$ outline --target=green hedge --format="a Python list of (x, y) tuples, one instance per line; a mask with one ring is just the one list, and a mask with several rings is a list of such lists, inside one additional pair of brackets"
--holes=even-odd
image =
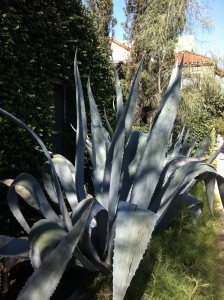
[[(62, 125), (63, 129), (63, 154), (72, 156), (74, 152), (74, 145), (75, 135), (69, 124), (73, 123), (75, 113), (74, 98), (73, 61), (76, 48), (78, 47), (78, 59), (80, 63), (80, 71), (85, 87), (87, 78), (91, 71), (91, 80), (94, 88), (93, 92), (100, 107), (110, 107), (113, 87), (112, 74), (109, 59), (109, 52), (108, 41), (100, 41), (96, 35), (91, 17), (79, 1), (58, 1), (50, 0), (46, 1), (14, 0), (2, 0), (0, 10), (1, 14), (0, 49), (0, 106), (13, 114), (32, 127), (48, 146), (52, 149), (52, 137), (54, 132), (55, 112), (55, 86), (59, 84), (64, 92), (66, 108), (65, 113), (66, 117)], [(42, 164), (42, 155), (35, 147), (29, 136), (11, 122), (0, 116), (0, 134), (1, 138), (0, 151), (0, 177), (13, 177), (22, 172), (30, 172), (36, 176), (36, 171)]]

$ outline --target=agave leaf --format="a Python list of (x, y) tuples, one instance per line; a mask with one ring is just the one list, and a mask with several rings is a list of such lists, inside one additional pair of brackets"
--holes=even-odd
[(87, 84), (90, 106), (91, 120), (92, 142), (92, 152), (93, 174), (93, 179), (95, 194), (97, 199), (102, 206), (108, 209), (108, 204), (103, 194), (103, 184), (104, 172), (106, 160), (107, 150), (110, 144), (109, 140), (109, 136), (102, 123), (101, 118), (96, 105), (91, 89), (90, 84), (90, 80), (88, 80), (88, 86)]
[(188, 158), (191, 154), (194, 148), (196, 143), (199, 138), (199, 136), (196, 137), (188, 143), (184, 143), (182, 146), (181, 154), (184, 155), (188, 156)]
[(206, 162), (209, 164), (212, 163), (221, 152), (224, 148), (224, 142), (220, 147), (220, 148), (216, 150), (214, 154), (212, 155), (211, 156)]
[(184, 126), (181, 132), (180, 132), (176, 141), (174, 145), (174, 147), (172, 152), (171, 157), (175, 157), (178, 156), (181, 150), (181, 145), (182, 141), (185, 128)]
[(42, 176), (45, 190), (46, 190), (49, 197), (51, 201), (55, 202), (54, 203), (58, 204), (58, 200), (56, 192), (54, 188), (53, 177), (52, 173), (51, 168), (48, 162), (46, 162), (42, 167)]
[(25, 219), (22, 216), (20, 211), (17, 197), (16, 192), (14, 186), (18, 185), (23, 187), (28, 190), (31, 195), (33, 199), (37, 204), (39, 210), (44, 217), (50, 220), (54, 221), (58, 223), (62, 226), (65, 226), (63, 222), (54, 211), (48, 202), (39, 184), (33, 176), (29, 174), (21, 174), (15, 179), (8, 192), (7, 196), (9, 205), (14, 215), (23, 227), (22, 223)]
[(81, 265), (83, 267), (87, 270), (91, 272), (96, 272), (100, 270), (84, 255), (81, 251), (78, 246), (77, 246), (74, 251), (74, 256), (73, 254), (75, 261), (76, 259), (75, 263), (78, 265)]
[(165, 184), (169, 178), (177, 169), (186, 164), (192, 162), (201, 162), (200, 159), (191, 157), (187, 157), (183, 156), (185, 157), (179, 157), (168, 162), (163, 169), (159, 181), (157, 185), (151, 201), (149, 207), (153, 207), (150, 205), (153, 205), (154, 202), (157, 201), (157, 196), (161, 189)]
[(117, 121), (121, 115), (124, 108), (123, 98), (122, 91), (120, 83), (118, 76), (118, 73), (114, 66), (113, 70), (114, 69), (115, 84), (116, 90), (116, 113)]
[(180, 68), (176, 67), (172, 73), (171, 80), (169, 87), (163, 98), (162, 102), (154, 121), (150, 134), (149, 134), (145, 148), (137, 169), (132, 190), (130, 202), (144, 208), (148, 207), (165, 163), (166, 149), (174, 122), (176, 115), (179, 102), (179, 98), (181, 77), (182, 66), (181, 64)]
[[(32, 196), (27, 189), (22, 186), (16, 185), (15, 188), (16, 192), (27, 204), (31, 206), (35, 209), (38, 210), (38, 206), (37, 204), (32, 197)], [(6, 179), (4, 180), (0, 180), (0, 183), (2, 183), (6, 186), (9, 187), (12, 185), (14, 180), (12, 179)]]
[(79, 201), (86, 199), (86, 195), (84, 187), (84, 155), (86, 138), (87, 134), (86, 119), (86, 115), (84, 99), (81, 81), (78, 67), (77, 58), (77, 51), (76, 51), (74, 63), (74, 73), (76, 89), (76, 105), (77, 121), (76, 144), (75, 167), (75, 177), (76, 189), (78, 200)]
[(106, 244), (107, 244), (108, 228), (108, 214), (106, 210), (98, 203), (95, 200), (88, 218), (81, 242), (82, 242), (82, 246), (87, 249), (92, 246), (93, 250), (92, 242), (91, 239), (95, 241), (94, 244), (98, 244), (97, 245), (98, 254), (95, 250), (89, 251), (94, 258), (98, 261), (100, 261), (99, 255), (100, 256), (102, 257), (105, 252)]
[(211, 132), (209, 132), (205, 137), (201, 144), (199, 146), (194, 156), (195, 157), (199, 157), (203, 156), (208, 148), (211, 137)]
[(108, 131), (111, 141), (112, 140), (114, 133), (113, 129), (112, 128), (108, 119), (105, 107), (104, 108), (104, 118)]
[(214, 218), (213, 211), (214, 195), (215, 186), (216, 180), (217, 175), (212, 173), (211, 173), (207, 175), (204, 180), (206, 188), (206, 192), (207, 196), (208, 206), (211, 214)]
[(60, 155), (55, 155), (52, 160), (54, 164), (57, 175), (64, 191), (66, 195), (66, 197), (69, 203), (72, 210), (72, 212), (78, 203), (75, 182), (75, 168), (70, 161), (69, 161), (64, 157)]
[(28, 280), (19, 295), (18, 300), (46, 300), (50, 298), (56, 288), (65, 269), (72, 255), (82, 233), (84, 229), (87, 218), (90, 211), (91, 210), (92, 200), (89, 199), (88, 206), (84, 208), (83, 212), (81, 217), (72, 229), (51, 252), (46, 258), (39, 268), (36, 270)]
[(133, 131), (131, 134), (130, 138), (125, 148), (123, 160), (122, 170), (122, 174), (120, 192), (119, 199), (124, 201), (128, 201), (128, 196), (130, 192), (131, 187), (133, 183), (135, 173), (140, 159), (145, 146), (146, 141), (147, 137), (147, 134), (142, 132), (137, 131)]
[(29, 259), (29, 245), (28, 241), (24, 239), (11, 237), (0, 235), (0, 257), (17, 257), (27, 259)]
[(192, 196), (189, 194), (185, 193), (179, 195), (175, 198), (174, 199), (168, 208), (164, 216), (157, 225), (156, 228), (157, 231), (166, 229), (173, 221), (178, 220), (181, 218), (184, 212), (190, 213), (192, 221), (193, 221), (201, 214), (203, 207), (203, 202)]
[(156, 215), (150, 211), (139, 208), (132, 204), (122, 201), (119, 204), (116, 222), (116, 229), (114, 249), (113, 266), (113, 299), (119, 300), (123, 299), (127, 289), (136, 271), (146, 249), (151, 237), (152, 232), (154, 228), (156, 221)]
[(38, 143), (39, 144), (48, 160), (52, 170), (53, 181), (57, 196), (61, 212), (62, 212), (63, 218), (67, 228), (71, 228), (71, 222), (62, 196), (58, 179), (55, 170), (51, 157), (46, 147), (42, 141), (34, 131), (24, 123), (20, 120), (11, 114), (1, 108), (0, 109), (0, 113), (1, 113), (13, 121), (18, 124), (26, 130)]
[(221, 200), (223, 208), (224, 208), (224, 178), (222, 176), (218, 175), (217, 176), (216, 178), (218, 187)]
[(143, 61), (142, 59), (139, 66), (132, 84), (129, 96), (125, 106), (119, 119), (111, 145), (107, 156), (105, 172), (104, 179), (104, 191), (105, 195), (108, 199), (108, 205), (109, 225), (111, 226), (114, 220), (118, 203), (119, 192), (121, 171), (122, 167), (122, 163), (124, 150), (125, 145), (129, 138), (131, 134), (138, 94), (138, 88)]
[(148, 208), (157, 213), (158, 217), (157, 225), (159, 223), (163, 216), (166, 212), (173, 199), (181, 193), (185, 192), (186, 187), (189, 188), (188, 184), (199, 175), (203, 174), (207, 175), (208, 173), (212, 173), (217, 174), (216, 169), (211, 166), (204, 163), (192, 162), (184, 165), (175, 171), (169, 178), (166, 183), (163, 187), (158, 195), (156, 201)]
[(62, 239), (66, 234), (66, 231), (61, 228), (57, 223), (44, 219), (42, 219), (35, 223), (31, 229), (29, 234), (28, 239), (30, 246), (30, 257), (33, 268), (36, 269), (38, 268), (47, 256), (53, 249)]

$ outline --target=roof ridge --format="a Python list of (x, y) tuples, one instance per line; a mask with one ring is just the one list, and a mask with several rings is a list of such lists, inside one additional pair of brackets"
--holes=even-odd
[(112, 43), (113, 41), (114, 43), (128, 51), (131, 51), (131, 48), (126, 45), (111, 37), (110, 39)]

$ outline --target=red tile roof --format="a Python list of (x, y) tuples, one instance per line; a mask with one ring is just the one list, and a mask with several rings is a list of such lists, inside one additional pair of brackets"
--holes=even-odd
[(184, 51), (176, 54), (176, 59), (178, 62), (178, 64), (180, 64), (182, 57), (183, 53), (184, 55), (184, 64), (187, 65), (199, 65), (197, 66), (206, 65), (214, 65), (216, 74), (220, 76), (220, 77), (224, 77), (224, 69), (217, 66), (212, 59), (204, 55), (199, 54), (194, 52), (188, 51)]
[(130, 48), (124, 44), (120, 42), (113, 38), (110, 39), (111, 41), (112, 42), (123, 48), (128, 51), (131, 51), (131, 48)]
[(176, 58), (178, 62), (178, 64), (180, 63), (183, 53), (184, 55), (184, 64), (194, 64), (198, 65), (207, 64), (205, 65), (209, 64), (213, 65), (214, 64), (212, 60), (208, 57), (204, 55), (199, 54), (194, 52), (188, 51), (184, 51), (176, 54)]

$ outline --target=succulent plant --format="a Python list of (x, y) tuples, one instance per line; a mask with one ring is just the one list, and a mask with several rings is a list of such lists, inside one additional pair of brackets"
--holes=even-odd
[[(165, 220), (167, 226), (172, 218), (177, 211), (170, 204), (191, 203), (198, 201), (187, 194), (188, 189), (199, 175), (203, 174), (207, 188), (209, 204), (212, 211), (213, 196), (212, 191), (216, 179), (220, 189), (223, 203), (224, 199), (223, 187), (224, 181), (222, 177), (218, 175), (216, 169), (196, 156), (193, 160), (186, 160), (186, 156), (180, 156), (180, 137), (175, 145), (168, 150), (167, 146), (169, 141), (177, 111), (179, 99), (182, 64), (174, 68), (169, 85), (158, 110), (153, 123), (147, 134), (132, 130), (136, 105), (138, 97), (138, 88), (143, 61), (141, 61), (132, 84), (127, 102), (123, 103), (122, 94), (116, 71), (115, 70), (117, 96), (116, 103), (116, 111), (117, 123), (115, 130), (107, 131), (104, 127), (91, 90), (90, 79), (88, 83), (88, 93), (90, 105), (91, 123), (91, 141), (87, 135), (85, 105), (76, 54), (74, 68), (76, 87), (76, 104), (77, 120), (75, 166), (61, 155), (50, 155), (40, 138), (27, 126), (22, 121), (0, 108), (1, 113), (22, 126), (36, 139), (46, 156), (48, 160), (43, 167), (43, 180), (45, 189), (49, 197), (47, 198), (38, 181), (29, 174), (21, 174), (10, 185), (7, 198), (11, 211), (29, 236), (27, 240), (0, 236), (0, 257), (20, 257), (30, 259), (34, 269), (34, 273), (29, 279), (19, 294), (18, 299), (49, 299), (53, 293), (70, 259), (87, 269), (87, 270), (113, 274), (113, 299), (119, 300), (124, 298), (126, 292), (150, 241), (153, 231)], [(18, 202), (19, 187), (26, 192), (27, 197), (23, 197), (27, 203), (44, 217), (30, 227), (23, 215)], [(93, 183), (95, 192), (93, 196), (89, 195), (84, 184), (84, 156), (85, 146), (91, 155), (93, 170)], [(188, 145), (184, 142), (186, 155)]]

